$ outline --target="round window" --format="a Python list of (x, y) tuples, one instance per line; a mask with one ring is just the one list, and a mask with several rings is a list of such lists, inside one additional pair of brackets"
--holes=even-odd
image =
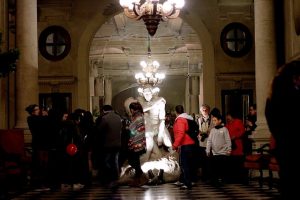
[(231, 23), (226, 26), (223, 30), (221, 34), (220, 40), (222, 49), (223, 49), (226, 54), (233, 57), (241, 57), (247, 54), (250, 50), (252, 46), (252, 39), (251, 34), (248, 28), (244, 25), (240, 23)]
[(61, 60), (67, 56), (70, 50), (71, 46), (71, 39), (69, 34), (63, 27), (57, 26), (51, 26), (47, 28), (40, 34), (39, 41), (39, 50), (40, 52), (43, 56), (44, 57), (49, 60), (56, 61)]

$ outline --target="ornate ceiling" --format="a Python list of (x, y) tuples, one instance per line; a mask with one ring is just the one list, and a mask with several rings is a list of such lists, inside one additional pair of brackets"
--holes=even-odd
[[(90, 50), (90, 64), (93, 68), (97, 68), (99, 74), (117, 76), (121, 74), (123, 76), (126, 74), (132, 76), (136, 72), (141, 70), (140, 61), (147, 59), (148, 45), (148, 34), (145, 26), (142, 21), (136, 21), (128, 18), (122, 13), (115, 16), (102, 25), (95, 35), (92, 42)], [(197, 73), (201, 71), (202, 55), (202, 47), (197, 35), (191, 27), (180, 18), (179, 18), (160, 23), (156, 34), (150, 38), (150, 45), (152, 54), (151, 58), (158, 61), (160, 65), (159, 71), (164, 72), (168, 75), (186, 75), (188, 72), (193, 73), (193, 72)]]

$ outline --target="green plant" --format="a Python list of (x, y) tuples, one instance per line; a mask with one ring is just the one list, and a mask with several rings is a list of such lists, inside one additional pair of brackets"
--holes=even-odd
[(19, 50), (17, 49), (10, 49), (10, 50), (6, 52), (0, 53), (0, 77), (4, 77), (10, 73), (16, 70), (16, 63), (19, 57)]
[[(19, 57), (19, 51), (17, 48), (11, 49), (10, 50), (6, 52), (2, 52), (0, 47), (0, 78), (3, 77), (4, 77), (10, 73), (16, 70), (16, 63)], [(2, 32), (0, 32), (0, 45), (2, 44)]]

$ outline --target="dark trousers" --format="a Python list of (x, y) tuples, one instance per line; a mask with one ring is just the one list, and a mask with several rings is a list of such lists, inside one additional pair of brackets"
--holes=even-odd
[(101, 175), (100, 179), (101, 178), (103, 183), (106, 184), (111, 183), (109, 182), (116, 181), (119, 177), (119, 149), (110, 149), (104, 151), (104, 162), (101, 168), (102, 177)]
[(199, 165), (201, 169), (201, 179), (204, 181), (209, 180), (211, 177), (210, 164), (209, 159), (206, 152), (206, 147), (199, 147)]
[(192, 178), (194, 174), (193, 174), (195, 167), (195, 165), (193, 164), (195, 157), (195, 145), (183, 145), (180, 147), (179, 158), (179, 162), (181, 169), (181, 173), (183, 174), (184, 184), (189, 187), (191, 187)]
[[(132, 151), (128, 151), (128, 162), (135, 170), (135, 175), (138, 176), (139, 176), (144, 173), (143, 172), (141, 168), (140, 159), (140, 157), (141, 153), (134, 152)], [(145, 154), (145, 151), (144, 152)]]
[(228, 160), (228, 156), (224, 155), (215, 155), (211, 157), (211, 161), (212, 177), (212, 181), (214, 182), (218, 182), (220, 179), (223, 180), (225, 179), (228, 167), (227, 166)]
[(245, 160), (245, 158), (242, 154), (241, 156), (229, 156), (228, 159), (228, 169), (227, 176), (226, 178), (228, 182), (237, 183), (246, 183), (248, 174), (246, 169), (245, 169), (243, 165)]

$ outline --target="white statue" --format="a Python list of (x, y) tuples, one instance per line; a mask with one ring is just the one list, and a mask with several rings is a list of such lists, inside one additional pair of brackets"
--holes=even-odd
[[(140, 96), (136, 98), (130, 97), (124, 101), (124, 105), (127, 112), (129, 115), (129, 106), (131, 102), (140, 102), (143, 107), (145, 123), (146, 147), (146, 153), (140, 156), (142, 168), (143, 172), (147, 172), (150, 180), (149, 170), (152, 170), (154, 174), (158, 174), (159, 176), (159, 171), (163, 171), (163, 177), (164, 181), (169, 182), (176, 181), (180, 174), (180, 168), (178, 162), (178, 153), (171, 150), (172, 145), (171, 138), (168, 130), (165, 126), (165, 109), (166, 99), (157, 96), (158, 91), (155, 90), (151, 87), (146, 87), (140, 92)], [(123, 180), (127, 177), (126, 173), (126, 168), (124, 168), (121, 178)]]
[(165, 125), (165, 106), (166, 102), (164, 98), (157, 96), (157, 92), (154, 91), (153, 88), (148, 87), (143, 89), (143, 91), (139, 94), (142, 95), (136, 99), (140, 102), (143, 107), (145, 121), (146, 135), (147, 151), (144, 157), (145, 161), (151, 160), (159, 158), (163, 156), (164, 152), (163, 148), (159, 148), (164, 146), (168, 148), (172, 147), (171, 137)]

